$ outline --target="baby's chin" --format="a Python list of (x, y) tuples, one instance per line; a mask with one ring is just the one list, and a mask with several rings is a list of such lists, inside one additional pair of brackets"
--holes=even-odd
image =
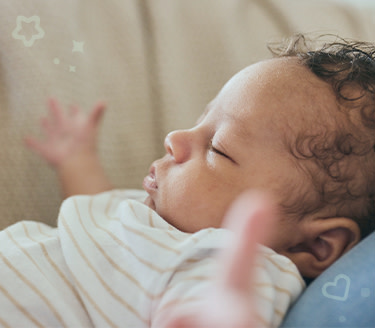
[(144, 204), (153, 210), (156, 211), (156, 207), (154, 202), (150, 196), (149, 196), (145, 199)]

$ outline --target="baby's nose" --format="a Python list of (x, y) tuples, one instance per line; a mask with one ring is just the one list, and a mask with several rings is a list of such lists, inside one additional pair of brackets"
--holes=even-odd
[(165, 148), (167, 153), (174, 157), (176, 163), (181, 163), (185, 161), (189, 158), (191, 151), (191, 144), (190, 146), (191, 141), (188, 134), (188, 130), (177, 130), (169, 133), (166, 137), (164, 143)]

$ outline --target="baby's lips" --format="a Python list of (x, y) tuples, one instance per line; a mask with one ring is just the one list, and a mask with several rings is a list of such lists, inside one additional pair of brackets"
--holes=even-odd
[(155, 190), (158, 188), (157, 181), (156, 182), (155, 166), (152, 165), (150, 168), (149, 174), (144, 178), (143, 182), (143, 186), (147, 192)]

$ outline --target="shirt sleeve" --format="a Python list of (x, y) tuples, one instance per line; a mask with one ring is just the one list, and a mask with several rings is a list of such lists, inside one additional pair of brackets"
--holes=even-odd
[(305, 287), (305, 283), (293, 262), (286, 257), (281, 255), (266, 247), (260, 246), (260, 254), (257, 263), (256, 272), (255, 291), (257, 299), (256, 305), (259, 318), (266, 324), (271, 327), (279, 327), (290, 306), (294, 303)]
[[(258, 319), (266, 326), (271, 327), (278, 327), (281, 323), (289, 307), (296, 299), (304, 288), (304, 284), (303, 280), (295, 266), (289, 259), (276, 253), (270, 249), (260, 246), (259, 259), (255, 268), (256, 272), (255, 293), (256, 291), (256, 311)], [(182, 307), (185, 313), (190, 313), (194, 314), (194, 311), (200, 311), (204, 308), (201, 304), (206, 294), (213, 288), (215, 288), (215, 278), (218, 268), (216, 259), (213, 255), (212, 250), (210, 253), (203, 249), (191, 257), (186, 259), (176, 270), (170, 280), (160, 301), (155, 306), (152, 317), (152, 327), (163, 327), (168, 317), (178, 308)]]

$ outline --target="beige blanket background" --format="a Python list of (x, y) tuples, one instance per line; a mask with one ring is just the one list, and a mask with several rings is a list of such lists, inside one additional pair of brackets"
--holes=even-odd
[(74, 103), (87, 110), (99, 99), (107, 101), (109, 109), (102, 124), (99, 149), (107, 174), (118, 188), (139, 188), (151, 162), (163, 154), (163, 138), (169, 130), (191, 126), (207, 104), (234, 73), (253, 62), (270, 57), (266, 47), (267, 41), (289, 35), (294, 32), (326, 32), (375, 41), (375, 2), (370, 0), (168, 0), (13, 0), (0, 1), (0, 229), (18, 220), (39, 220), (54, 225), (61, 200), (57, 179), (52, 169), (23, 146), (24, 135), (39, 133), (38, 122), (46, 111), (46, 101), (49, 96), (56, 96), (66, 105)]

